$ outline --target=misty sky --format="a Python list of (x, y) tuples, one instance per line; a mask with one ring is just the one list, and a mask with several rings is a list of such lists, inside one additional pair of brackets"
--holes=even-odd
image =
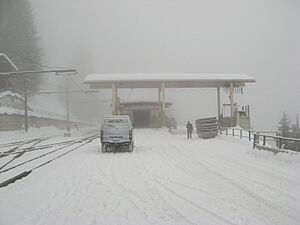
[[(40, 38), (40, 43), (44, 53), (44, 64), (77, 67), (76, 63), (83, 57), (82, 61), (88, 61), (89, 72), (97, 73), (106, 72), (179, 72), (210, 73), (243, 73), (252, 76), (257, 80), (256, 84), (247, 85), (243, 96), (238, 98), (244, 103), (252, 106), (252, 121), (255, 129), (275, 129), (283, 111), (287, 112), (292, 122), (300, 109), (300, 0), (294, 0), (178, 0), (73, 0), (31, 0), (35, 16), (37, 28)], [(216, 95), (214, 90), (202, 89), (204, 90), (181, 90), (177, 92), (173, 90), (168, 91), (167, 99), (174, 103), (175, 114), (182, 121), (216, 113)], [(129, 91), (122, 93), (125, 99), (129, 97)], [(223, 92), (223, 101), (227, 101), (227, 94)], [(130, 95), (140, 92), (133, 90)], [(197, 100), (195, 103), (186, 99)], [(153, 99), (157, 93), (153, 91)], [(110, 93), (105, 93), (106, 98)]]

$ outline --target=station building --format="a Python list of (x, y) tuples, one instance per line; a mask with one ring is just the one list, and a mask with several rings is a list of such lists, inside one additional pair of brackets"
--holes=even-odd
[[(143, 101), (140, 101), (136, 102), (132, 102), (120, 103), (119, 109), (121, 115), (128, 115), (136, 128), (156, 128), (160, 127), (162, 122), (161, 119), (161, 105), (156, 102)], [(166, 102), (165, 106), (167, 110), (172, 104), (170, 102)]]

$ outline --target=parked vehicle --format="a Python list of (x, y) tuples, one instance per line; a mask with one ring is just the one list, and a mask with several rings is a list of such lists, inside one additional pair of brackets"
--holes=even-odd
[(122, 148), (126, 148), (129, 152), (133, 151), (134, 147), (133, 132), (133, 126), (130, 120), (129, 116), (110, 116), (105, 118), (101, 127), (101, 134), (100, 136), (102, 152), (112, 151), (117, 150)]

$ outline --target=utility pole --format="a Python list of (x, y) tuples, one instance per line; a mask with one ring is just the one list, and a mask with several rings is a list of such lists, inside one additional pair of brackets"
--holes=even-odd
[(218, 85), (217, 90), (217, 105), (218, 117), (219, 123), (221, 123), (220, 118), (221, 120), (221, 100), (220, 96), (221, 98), (220, 93), (220, 88)]
[(28, 123), (28, 100), (27, 102), (28, 96), (27, 90), (26, 75), (24, 78), (24, 126), (25, 132), (28, 132), (28, 126), (29, 128)]
[(163, 125), (162, 113), (162, 109), (161, 94), (161, 87), (159, 87), (158, 90), (158, 102), (159, 116), (159, 127), (162, 127)]
[(230, 107), (231, 111), (230, 109), (231, 113), (231, 127), (234, 127), (235, 125), (235, 116), (234, 101), (234, 84), (232, 83), (230, 83)]
[(28, 100), (27, 95), (27, 91), (25, 91), (24, 94), (24, 124), (25, 132), (28, 132), (28, 126), (29, 128), (28, 123), (28, 107), (27, 98)]
[(165, 110), (166, 106), (165, 95), (165, 84), (163, 81), (162, 85), (161, 90), (162, 88), (162, 124), (164, 128), (166, 124), (165, 112), (166, 114)]
[(69, 113), (69, 94), (68, 79), (69, 78), (67, 75), (66, 80), (66, 106), (67, 122), (67, 130), (69, 134), (70, 128)]
[(117, 115), (117, 88), (115, 84), (112, 84), (112, 113), (113, 115)]

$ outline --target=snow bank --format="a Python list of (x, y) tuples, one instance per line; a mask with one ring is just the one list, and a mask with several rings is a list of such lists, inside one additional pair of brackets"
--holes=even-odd
[[(280, 154), (274, 155), (268, 152), (253, 150), (251, 142), (221, 135), (214, 139), (203, 140), (197, 137), (187, 140), (185, 134), (172, 135), (165, 130), (152, 130), (135, 129), (134, 133), (135, 141), (135, 150), (131, 153), (124, 152), (114, 153), (101, 153), (99, 139), (58, 160), (35, 171), (27, 177), (7, 187), (0, 190), (0, 224), (21, 225), (48, 225), (59, 224), (64, 225), (101, 224), (144, 225), (192, 225), (196, 224), (215, 225), (280, 225), (284, 224), (295, 225), (300, 224), (300, 191), (299, 170), (300, 161), (298, 155)], [(26, 165), (21, 169), (28, 170), (31, 165)]]

